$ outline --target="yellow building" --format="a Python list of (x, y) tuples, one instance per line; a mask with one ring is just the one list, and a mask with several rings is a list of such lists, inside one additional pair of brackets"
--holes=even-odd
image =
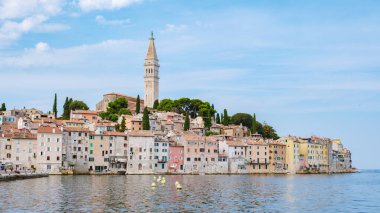
[(328, 139), (316, 137), (314, 136), (310, 138), (301, 138), (299, 139), (300, 143), (300, 149), (299, 149), (301, 165), (301, 169), (307, 170), (310, 171), (327, 172), (329, 163), (328, 158), (329, 160), (328, 154), (329, 156), (328, 147)]
[(283, 137), (277, 140), (279, 141), (285, 144), (286, 144), (286, 164), (288, 169), (288, 173), (295, 174), (299, 170), (300, 166), (299, 152), (300, 146), (300, 142), (299, 142), (297, 137), (293, 136), (286, 136), (288, 137)]

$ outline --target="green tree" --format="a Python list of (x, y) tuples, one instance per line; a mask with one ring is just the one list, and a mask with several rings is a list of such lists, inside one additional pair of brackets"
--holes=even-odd
[(147, 107), (144, 108), (143, 117), (143, 122), (142, 120), (143, 124), (143, 130), (150, 130), (149, 116), (149, 112), (147, 108)]
[(227, 126), (228, 124), (229, 126), (229, 118), (228, 114), (227, 109), (224, 109), (223, 122), (222, 120), (223, 125)]
[(157, 108), (158, 110), (163, 111), (171, 111), (173, 110), (174, 102), (170, 99), (165, 99), (161, 100), (158, 107)]
[(123, 115), (122, 119), (119, 129), (120, 132), (125, 132), (126, 128), (126, 121), (124, 116)]
[(111, 102), (109, 102), (107, 110), (108, 111), (113, 114), (118, 114), (120, 110), (124, 108), (127, 109), (128, 107), (128, 101), (124, 98), (117, 98), (117, 99)]
[(119, 98), (109, 103), (106, 111), (99, 114), (99, 116), (103, 119), (109, 120), (115, 122), (117, 121), (119, 116), (122, 115), (130, 115), (132, 114), (130, 110), (126, 107), (128, 107), (128, 101), (124, 98)]
[(159, 104), (159, 100), (157, 100), (159, 99), (155, 100), (153, 105), (153, 109), (158, 109)]
[(217, 113), (216, 116), (216, 123), (219, 124), (221, 123), (219, 113)]
[(57, 112), (58, 114), (57, 107), (57, 94), (55, 93), (54, 101), (53, 106), (53, 110), (52, 110), (55, 117), (56, 119), (57, 117)]
[(184, 127), (184, 131), (188, 131), (190, 128), (190, 122), (189, 115), (190, 114), (186, 113)]
[(70, 106), (69, 108), (71, 101), (72, 103), (72, 99), (70, 97), (70, 100), (67, 96), (65, 102), (63, 106), (63, 111), (62, 118), (65, 119), (69, 119), (70, 117)]
[(222, 122), (220, 122), (222, 125), (224, 120), (223, 113), (220, 113), (220, 121)]
[(6, 107), (5, 103), (2, 103), (0, 110), (1, 111), (6, 111)]
[(135, 112), (138, 113), (140, 113), (140, 97), (138, 94), (136, 101), (136, 108)]
[(86, 103), (82, 102), (84, 101), (82, 101), (76, 100), (72, 101), (69, 105), (70, 112), (72, 110), (88, 110), (89, 108)]
[(264, 124), (263, 127), (263, 137), (265, 138), (269, 138), (277, 140), (279, 138), (274, 128), (271, 126), (267, 124)]
[(231, 122), (236, 125), (240, 125), (241, 124), (246, 127), (250, 128), (252, 125), (252, 116), (250, 114), (244, 113), (238, 113), (234, 114), (231, 118)]
[(257, 125), (256, 116), (254, 113), (253, 118), (251, 129), (251, 133), (254, 134), (258, 132)]
[(212, 125), (211, 120), (211, 114), (210, 110), (208, 111), (207, 112), (207, 113), (205, 117), (203, 117), (205, 123), (205, 127), (209, 130)]

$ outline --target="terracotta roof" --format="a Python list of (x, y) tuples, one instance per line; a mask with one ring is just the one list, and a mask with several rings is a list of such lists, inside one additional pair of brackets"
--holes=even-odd
[(37, 131), (39, 132), (37, 133), (49, 133), (56, 134), (60, 134), (62, 133), (60, 129), (61, 128), (56, 127), (42, 126), (40, 126)]
[(71, 113), (78, 114), (93, 114), (97, 115), (102, 111), (94, 110), (73, 110), (75, 111), (71, 111)]
[(130, 132), (129, 131), (128, 136), (135, 137), (154, 137), (154, 135), (152, 131), (142, 131), (138, 132)]
[(90, 131), (89, 128), (83, 127), (71, 127), (65, 126), (64, 129), (64, 131), (69, 132), (88, 132)]
[(241, 141), (227, 141), (227, 145), (232, 146), (238, 147), (237, 146), (239, 147), (244, 146), (248, 146)]
[(105, 132), (102, 134), (109, 136), (124, 136), (122, 137), (128, 136), (128, 134), (121, 132)]
[(15, 139), (33, 139), (31, 140), (37, 139), (37, 135), (35, 134), (34, 134), (27, 132), (16, 132), (14, 133), (12, 138)]

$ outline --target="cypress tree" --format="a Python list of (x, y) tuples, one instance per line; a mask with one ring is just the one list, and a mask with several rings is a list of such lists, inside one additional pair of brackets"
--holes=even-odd
[(126, 121), (124, 116), (122, 116), (122, 120), (120, 126), (119, 125), (119, 130), (120, 132), (124, 132), (126, 128)]
[(159, 100), (158, 99), (154, 101), (153, 109), (158, 109), (159, 104)]
[(216, 116), (216, 123), (219, 124), (221, 123), (219, 113), (217, 113)]
[(223, 118), (223, 113), (220, 113), (220, 123), (223, 124), (224, 116)]
[(2, 103), (0, 111), (6, 111), (6, 107), (5, 103)]
[(136, 113), (140, 113), (140, 97), (138, 94), (136, 101)]
[(211, 118), (211, 113), (209, 109), (207, 112), (207, 126), (206, 126), (208, 129), (209, 131), (212, 125)]
[(188, 131), (190, 128), (190, 122), (189, 115), (187, 112), (186, 114), (184, 126), (184, 131)]
[(70, 98), (66, 97), (65, 102), (63, 106), (63, 112), (62, 117), (65, 119), (67, 119), (69, 112), (69, 99)]
[(257, 125), (256, 116), (254, 112), (253, 118), (251, 132), (253, 134), (257, 133)]
[(143, 124), (143, 130), (150, 130), (149, 116), (149, 112), (147, 108), (147, 107), (144, 108), (143, 117), (143, 122), (142, 120)]
[(57, 111), (58, 113), (57, 108), (57, 94), (55, 93), (54, 101), (53, 106), (52, 112), (53, 112), (55, 118), (57, 118)]
[(229, 119), (227, 111), (227, 109), (224, 109), (223, 122), (222, 120), (223, 124), (223, 125), (227, 126), (229, 123)]

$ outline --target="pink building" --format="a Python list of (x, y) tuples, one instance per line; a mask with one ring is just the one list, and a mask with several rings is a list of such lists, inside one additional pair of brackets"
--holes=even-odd
[(184, 162), (184, 147), (176, 144), (170, 144), (169, 147), (169, 155), (168, 166), (169, 164), (168, 170), (169, 172), (173, 172), (175, 173), (179, 172), (183, 172)]

